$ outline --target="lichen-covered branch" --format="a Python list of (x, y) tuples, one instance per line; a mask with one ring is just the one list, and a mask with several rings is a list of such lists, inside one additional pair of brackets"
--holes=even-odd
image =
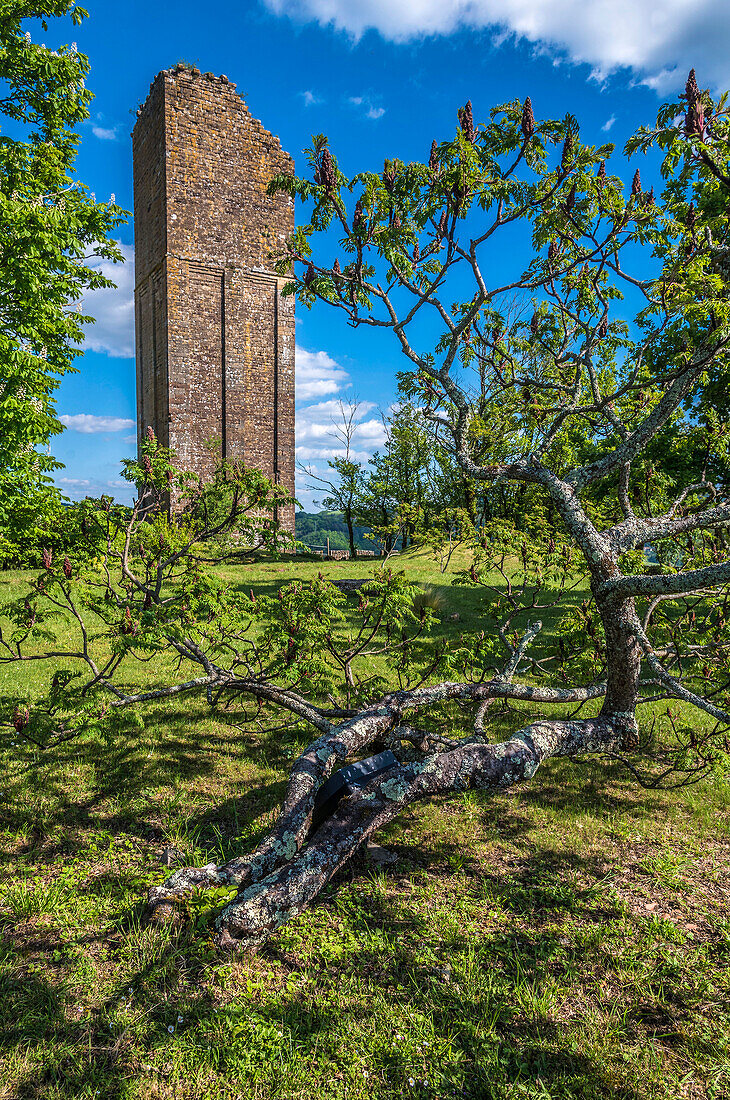
[[(334, 814), (326, 820), (304, 846), (283, 853), (278, 867), (264, 876), (241, 883), (236, 899), (224, 909), (217, 923), (217, 940), (222, 947), (258, 947), (284, 922), (301, 912), (375, 831), (400, 814), (410, 803), (430, 797), (471, 789), (500, 790), (532, 778), (542, 762), (553, 756), (618, 751), (627, 739), (627, 723), (598, 719), (578, 721), (542, 721), (529, 724), (502, 744), (492, 745), (470, 738), (456, 747), (434, 754), (422, 762), (402, 764), (374, 780), (341, 802)], [(150, 902), (153, 907), (166, 907), (202, 885), (217, 886), (234, 882), (230, 863), (219, 868), (187, 869), (176, 872), (164, 886), (151, 889)]]

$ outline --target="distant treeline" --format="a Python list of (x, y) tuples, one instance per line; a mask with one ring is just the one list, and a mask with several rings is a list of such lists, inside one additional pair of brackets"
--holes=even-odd
[[(323, 511), (311, 514), (299, 510), (296, 514), (296, 538), (307, 546), (318, 549), (326, 547), (328, 537), (331, 550), (347, 550), (349, 546), (347, 528), (343, 513), (335, 511)], [(355, 545), (358, 550), (373, 550), (378, 548), (377, 543), (371, 538), (367, 538), (366, 534), (370, 529), (364, 526), (354, 525)]]

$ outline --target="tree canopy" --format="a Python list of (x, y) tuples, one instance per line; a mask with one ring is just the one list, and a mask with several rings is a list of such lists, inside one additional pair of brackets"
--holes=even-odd
[(120, 250), (107, 236), (123, 219), (123, 212), (112, 202), (98, 204), (73, 174), (79, 138), (75, 127), (88, 117), (92, 94), (84, 84), (90, 65), (74, 44), (53, 49), (32, 39), (38, 25), (47, 32), (50, 18), (68, 15), (78, 25), (87, 13), (71, 0), (47, 0), (40, 2), (11, 0), (0, 5), (0, 76), (4, 89), (0, 111), (6, 122), (0, 140), (0, 190), (2, 246), (0, 253), (0, 547), (0, 560), (27, 560), (29, 544), (37, 543), (38, 531), (48, 530), (56, 499), (49, 474), (59, 466), (50, 453), (50, 440), (63, 429), (55, 413), (54, 393), (62, 376), (75, 369), (72, 362), (81, 353), (84, 325), (89, 322), (76, 308), (85, 291), (113, 284), (90, 262), (95, 258), (122, 260)]

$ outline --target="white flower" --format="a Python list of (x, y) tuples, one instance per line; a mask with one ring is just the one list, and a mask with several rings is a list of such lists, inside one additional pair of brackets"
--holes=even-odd
[(409, 1078), (408, 1085), (412, 1087), (415, 1085), (415, 1081), (413, 1078)]
[(174, 1029), (175, 1031), (174, 1025), (169, 1025), (167, 1029), (169, 1033), (174, 1033)]
[(115, 204), (115, 195), (113, 192), (110, 197), (110, 204)]
[(180, 1014), (179, 1016), (178, 1014), (177, 1021), (179, 1024), (183, 1022), (183, 1018)]

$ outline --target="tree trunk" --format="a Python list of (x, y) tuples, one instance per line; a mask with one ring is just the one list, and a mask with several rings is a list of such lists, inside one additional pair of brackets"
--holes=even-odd
[(464, 494), (466, 511), (473, 525), (477, 526), (477, 496), (475, 483), (465, 475)]
[(352, 514), (352, 508), (348, 505), (345, 509), (345, 517), (348, 533), (350, 557), (354, 561), (357, 557), (357, 552), (355, 547), (354, 534), (354, 528)]
[(638, 619), (633, 598), (596, 599), (605, 633), (607, 660), (607, 687), (601, 714), (608, 719), (619, 718), (625, 725), (626, 749), (634, 748), (638, 742), (638, 727), (635, 714), (639, 693), (639, 684), (642, 654), (637, 635)]

